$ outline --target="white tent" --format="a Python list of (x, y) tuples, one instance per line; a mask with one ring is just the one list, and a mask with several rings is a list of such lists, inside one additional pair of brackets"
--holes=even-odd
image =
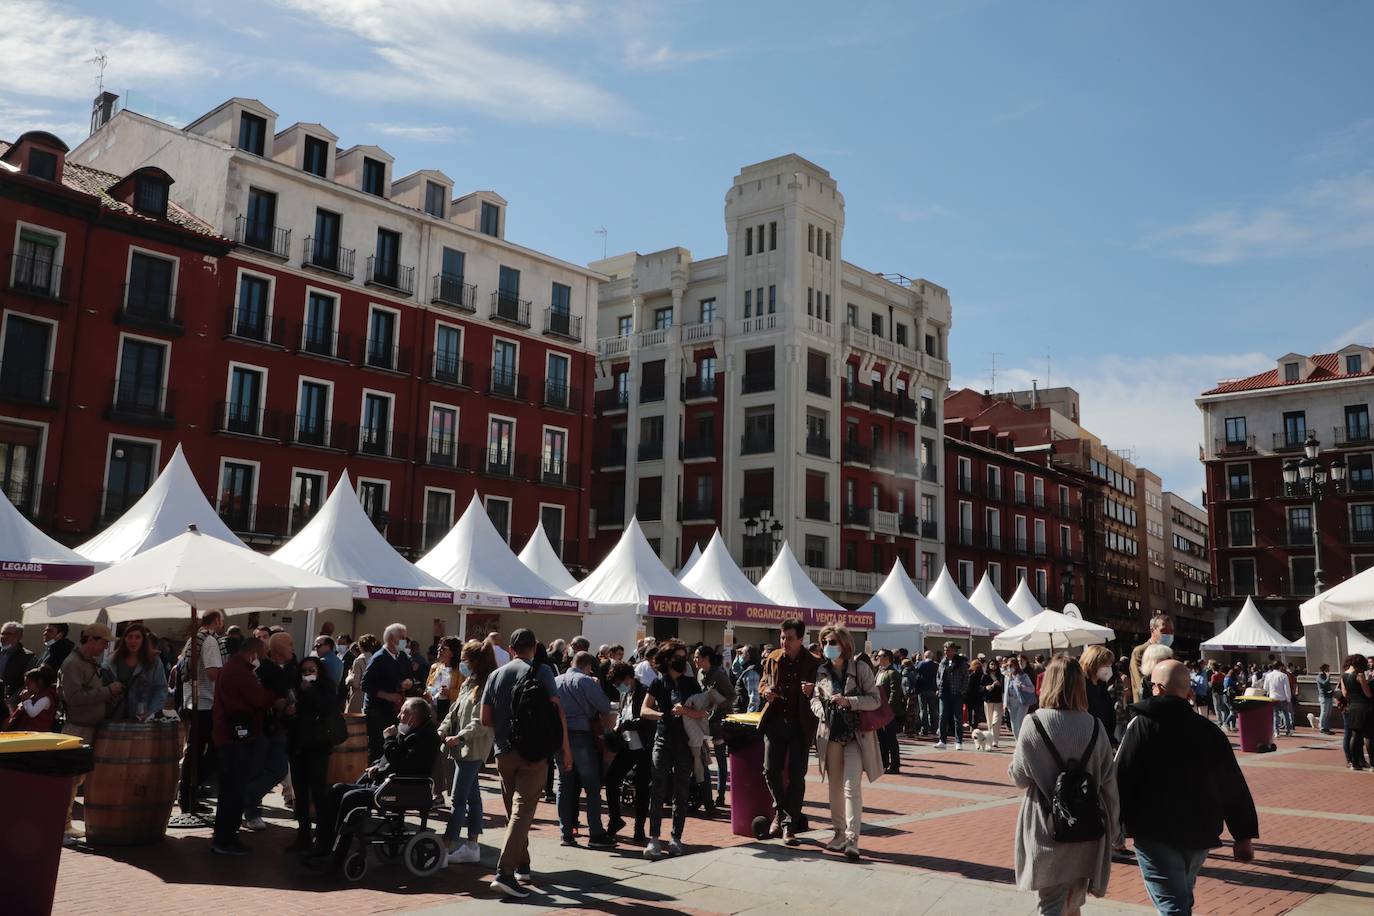
[(556, 553), (544, 530), (541, 522), (535, 529), (524, 547), (518, 555), (519, 560), (528, 568), (545, 581), (560, 591), (567, 592), (577, 584), (577, 580), (568, 570), (566, 566)]
[(349, 607), (352, 595), (349, 586), (286, 564), (246, 548), (229, 544), (197, 530), (189, 530), (133, 557), (53, 593), (25, 607), (24, 620), (30, 623), (53, 621), (89, 625), (104, 613), (111, 622), (188, 617), (192, 608), (300, 610), (321, 607)]
[(1276, 652), (1291, 651), (1292, 643), (1286, 639), (1265, 620), (1251, 598), (1247, 598), (1240, 612), (1232, 623), (1212, 638), (1201, 643), (1200, 650), (1213, 652), (1230, 651), (1257, 651)]
[(958, 624), (948, 618), (925, 598), (905, 571), (900, 561), (895, 561), (891, 571), (874, 595), (857, 610), (875, 614), (875, 627), (870, 636), (870, 640), (876, 648), (898, 648), (905, 647), (915, 650), (921, 647), (926, 633), (940, 634), (947, 633), (967, 634), (969, 628)]
[(1001, 631), (1004, 627), (986, 616), (963, 595), (946, 568), (942, 568), (940, 574), (925, 597), (949, 618), (968, 627), (974, 635), (982, 636)]
[(79, 579), (95, 570), (92, 562), (44, 534), (18, 511), (4, 494), (0, 492), (0, 578), (51, 579)]
[(757, 586), (759, 592), (771, 602), (785, 606), (822, 609), (835, 611), (844, 609), (827, 596), (811, 579), (796, 559), (788, 544), (784, 541), (774, 562), (760, 580)]
[(997, 589), (993, 584), (989, 573), (986, 572), (969, 600), (984, 616), (998, 624), (998, 629), (1006, 629), (1023, 622), (1001, 597)]
[(679, 581), (683, 580), (693, 568), (701, 556), (700, 544), (694, 544), (692, 549), (686, 562), (678, 572), (677, 577)]
[(1023, 622), (1034, 618), (1045, 610), (1039, 603), (1030, 589), (1027, 578), (1023, 578), (1020, 582), (1012, 597), (1008, 602), (1009, 609)]
[(619, 541), (598, 567), (569, 592), (575, 597), (599, 605), (631, 607), (638, 613), (643, 614), (651, 595), (668, 597), (689, 598), (699, 597), (675, 578), (664, 565), (647, 541), (636, 519), (632, 517)]
[(1048, 650), (1052, 652), (1072, 647), (1102, 644), (1116, 637), (1113, 629), (1050, 610), (1043, 610), (1038, 615), (1001, 633), (992, 640), (992, 648), (996, 651), (1025, 651)]
[(687, 574), (681, 578), (681, 584), (703, 598), (718, 601), (731, 601), (757, 605), (769, 605), (774, 604), (754, 586), (734, 562), (720, 534), (717, 530), (698, 560)]
[[(293, 538), (271, 555), (277, 561), (351, 585), (354, 596), (452, 604), (454, 592), (447, 584), (419, 569), (399, 554), (378, 531), (362, 507), (346, 471), (310, 522)], [(338, 607), (351, 608), (351, 601)]]
[(568, 602), (569, 596), (546, 581), (522, 563), (495, 529), (478, 495), (474, 494), (469, 506), (448, 534), (415, 564), (420, 570), (441, 581), (456, 591), (455, 600), (459, 605), (512, 606), (509, 599), (535, 599), (534, 603), (518, 601), (518, 606), (534, 610), (561, 610), (557, 604), (539, 608), (536, 601), (551, 599)]
[(1304, 626), (1332, 622), (1369, 620), (1374, 619), (1374, 567), (1372, 567), (1305, 601), (1300, 608), (1301, 621)]
[[(1347, 621), (1346, 626), (1346, 633), (1347, 653), (1363, 655), (1367, 657), (1374, 656), (1374, 641), (1360, 633)], [(1293, 654), (1306, 654), (1306, 634), (1303, 637), (1293, 642), (1288, 650)]]
[(203, 495), (179, 444), (165, 467), (143, 496), (117, 520), (102, 532), (76, 548), (76, 552), (89, 560), (109, 564), (119, 563), (186, 532), (188, 525), (195, 524), (201, 533), (240, 547), (245, 546), (230, 530)]

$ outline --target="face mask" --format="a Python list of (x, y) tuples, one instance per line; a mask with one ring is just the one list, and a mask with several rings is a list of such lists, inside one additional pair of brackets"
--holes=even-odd
[(670, 665), (671, 670), (676, 673), (681, 674), (685, 672), (687, 663), (685, 658), (680, 657), (676, 657), (671, 660)]
[(459, 673), (462, 677), (466, 678), (471, 676), (471, 670), (469, 666), (466, 662), (460, 662), (458, 669)]
[(1174, 634), (1160, 634), (1159, 640), (1159, 644), (1168, 647), (1172, 646), (1174, 638)]
[(260, 664), (260, 659), (254, 658), (251, 663), (251, 667), (256, 670)]
[(405, 735), (412, 730), (412, 726), (408, 723), (402, 722), (398, 724), (398, 735)]
[(1110, 681), (1114, 670), (1109, 666), (1102, 666), (1097, 671), (1097, 677), (1099, 681), (1105, 683)]
[(618, 690), (621, 696), (627, 696), (631, 691), (631, 685), (627, 683), (622, 683), (618, 686)]
[(823, 647), (823, 653), (828, 660), (835, 661), (839, 659), (842, 653), (840, 646), (828, 644)]
[(56, 640), (44, 640), (44, 647), (50, 647), (55, 644)]
[(303, 683), (308, 684), (314, 683), (317, 679), (317, 675), (313, 674), (309, 675), (303, 675), (301, 679)]

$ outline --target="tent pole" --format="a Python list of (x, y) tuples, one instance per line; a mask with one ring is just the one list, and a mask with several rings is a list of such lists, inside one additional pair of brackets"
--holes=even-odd
[(462, 606), (459, 611), (460, 615), (458, 637), (461, 643), (466, 643), (466, 632), (468, 611), (466, 606)]
[(191, 609), (191, 619), (192, 629), (190, 641), (188, 668), (191, 674), (191, 704), (192, 714), (188, 736), (190, 751), (187, 762), (187, 805), (182, 814), (198, 822), (198, 761), (200, 744), (198, 681), (199, 655), (197, 638), (199, 626), (198, 609), (193, 605)]

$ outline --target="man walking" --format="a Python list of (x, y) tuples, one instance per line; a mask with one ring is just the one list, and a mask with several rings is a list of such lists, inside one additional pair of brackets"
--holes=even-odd
[(266, 657), (262, 659), (257, 670), (258, 681), (273, 695), (273, 703), (264, 720), (262, 737), (258, 740), (246, 790), (245, 825), (251, 831), (266, 830), (266, 824), (262, 817), (262, 802), (265, 795), (289, 774), (288, 744), (289, 721), (295, 714), (295, 688), (299, 681), (292, 636), (285, 632), (277, 632), (268, 639)]
[(1176, 660), (1159, 661), (1151, 673), (1152, 696), (1135, 704), (1133, 717), (1117, 753), (1116, 768), (1122, 820), (1128, 833), (1135, 839), (1136, 856), (1145, 884), (1158, 913), (1185, 916), (1193, 911), (1193, 886), (1210, 849), (1221, 846), (1220, 832), (1224, 823), (1234, 841), (1234, 859), (1245, 864), (1253, 859), (1252, 840), (1258, 836), (1257, 813), (1243, 773), (1225, 734), (1211, 721), (1194, 713), (1189, 702), (1190, 680), (1188, 668)]
[(395, 722), (412, 682), (410, 677), (408, 660), (401, 651), (401, 643), (405, 636), (405, 626), (394, 622), (383, 631), (383, 645), (369, 659), (362, 679), (363, 709), (368, 737), (369, 760), (374, 760), (381, 756), (385, 741), (383, 731)]
[(1335, 684), (1330, 675), (1330, 664), (1322, 664), (1316, 677), (1319, 705), (1319, 719), (1314, 725), (1321, 733), (1330, 735), (1334, 733), (1331, 727), (1331, 716), (1334, 702)]
[(962, 720), (961, 711), (968, 686), (969, 674), (968, 660), (958, 653), (955, 643), (947, 641), (943, 647), (944, 656), (939, 664), (937, 675), (937, 688), (939, 703), (939, 724), (937, 741), (933, 747), (944, 749), (947, 745), (947, 739), (952, 736), (956, 750), (962, 750)]
[(919, 703), (919, 728), (920, 734), (927, 737), (935, 735), (938, 729), (938, 665), (931, 650), (925, 650), (920, 661), (915, 666), (916, 695)]
[[(1168, 647), (1172, 646), (1174, 630), (1173, 622), (1170, 616), (1161, 612), (1156, 612), (1151, 619), (1149, 639), (1132, 649), (1129, 665), (1133, 700), (1137, 702), (1149, 698), (1144, 695), (1144, 677), (1142, 671), (1142, 658), (1145, 651), (1150, 645), (1159, 644)], [(1039, 685), (1037, 681), (1037, 693)]]
[[(93, 744), (97, 728), (106, 717), (109, 706), (122, 695), (125, 686), (117, 680), (105, 686), (99, 670), (99, 660), (114, 637), (107, 625), (96, 623), (85, 628), (79, 649), (67, 654), (60, 672), (60, 695), (66, 710), (66, 718), (62, 730), (64, 734), (77, 736), (89, 744)], [(74, 777), (68, 809), (63, 844), (74, 845), (85, 833), (73, 827), (71, 815), (78, 788), (84, 783), (85, 775)]]
[[(528, 835), (548, 773), (548, 758), (529, 759), (512, 744), (512, 728), (518, 718), (536, 711), (525, 708), (515, 709), (518, 685), (527, 703), (540, 688), (554, 707), (561, 732), (559, 759), (565, 769), (572, 769), (573, 763), (567, 730), (553, 673), (548, 665), (533, 665), (538, 640), (530, 629), (520, 628), (511, 634), (510, 649), (514, 657), (490, 675), (484, 689), (480, 717), (481, 724), (493, 729), (496, 760), (507, 817), (507, 830), (498, 862), (497, 875), (489, 887), (509, 897), (524, 898), (530, 893), (520, 885), (531, 880)], [(527, 677), (534, 681), (529, 686), (521, 684)], [(528, 723), (522, 719), (518, 727), (523, 730)]]
[(1274, 733), (1292, 736), (1294, 732), (1292, 705), (1292, 683), (1282, 661), (1275, 661), (1270, 669), (1264, 676), (1262, 682), (1266, 695), (1273, 700)]
[[(774, 804), (776, 821), (771, 836), (782, 837), (787, 846), (799, 845), (796, 826), (801, 817), (809, 755), (817, 726), (810, 702), (820, 661), (803, 647), (805, 624), (798, 618), (788, 618), (781, 625), (781, 648), (774, 650), (765, 658), (759, 692), (764, 701), (759, 727), (765, 742), (764, 758), (765, 780)], [(788, 779), (784, 787), (784, 767)]]
[(602, 757), (596, 738), (597, 719), (611, 714), (610, 700), (594, 674), (595, 659), (588, 651), (578, 651), (567, 671), (555, 678), (557, 696), (566, 721), (568, 742), (572, 756), (572, 767), (564, 767), (560, 760), (557, 805), (562, 841), (565, 845), (575, 845), (573, 830), (577, 820), (579, 796), (585, 790), (587, 802), (588, 845), (595, 847), (610, 847), (616, 844), (605, 832), (601, 813)]
[[(224, 656), (218, 634), (224, 630), (223, 611), (211, 609), (203, 613), (201, 626), (185, 644), (180, 665), (183, 688), (183, 722), (195, 718), (194, 727), (188, 727), (186, 744), (181, 763), (179, 803), (183, 813), (191, 813), (191, 759), (196, 761), (195, 772), (198, 785), (207, 783), (215, 768), (217, 759), (213, 739), (213, 706), (217, 680), (223, 666)], [(195, 691), (190, 688), (190, 671), (192, 639), (197, 655)]]

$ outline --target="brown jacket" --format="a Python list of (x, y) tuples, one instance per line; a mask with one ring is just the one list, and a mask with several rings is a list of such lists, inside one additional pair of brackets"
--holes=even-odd
[(59, 688), (66, 711), (66, 721), (68, 725), (93, 729), (105, 720), (112, 697), (110, 687), (104, 684), (96, 662), (86, 657), (79, 647), (68, 654), (60, 669)]
[[(779, 648), (768, 654), (764, 660), (759, 689), (761, 696), (776, 682), (779, 667), (785, 655), (785, 650)], [(815, 683), (821, 661), (803, 647), (798, 654), (796, 662), (800, 667), (800, 681)], [(808, 732), (814, 733), (817, 723), (809, 699), (802, 695), (798, 701), (801, 723)], [(774, 709), (775, 705), (774, 701), (769, 700), (764, 702), (760, 723), (760, 727), (768, 724), (773, 717), (781, 714)]]

